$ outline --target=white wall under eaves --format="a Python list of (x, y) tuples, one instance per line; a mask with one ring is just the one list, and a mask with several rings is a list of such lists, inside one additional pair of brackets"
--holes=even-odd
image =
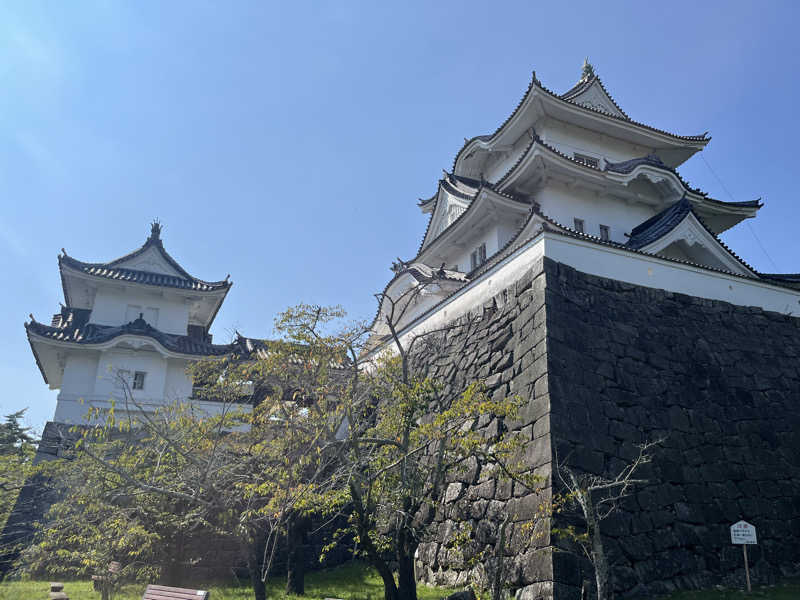
[[(543, 232), (475, 280), (471, 282), (429, 313), (418, 316), (400, 331), (401, 339), (406, 343), (415, 335), (438, 329), (477, 308), (514, 283), (539, 259), (544, 256), (584, 272), (637, 285), (714, 300), (719, 300), (742, 306), (752, 306), (788, 315), (800, 316), (800, 291), (783, 288), (757, 280), (740, 277), (624, 250), (550, 232)], [(389, 348), (385, 346), (375, 351)]]

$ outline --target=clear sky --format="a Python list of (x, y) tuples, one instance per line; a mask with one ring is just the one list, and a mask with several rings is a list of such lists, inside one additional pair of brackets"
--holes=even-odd
[(714, 139), (703, 154), (719, 180), (698, 155), (680, 169), (690, 183), (723, 200), (765, 199), (758, 218), (723, 235), (738, 254), (762, 271), (800, 272), (796, 200), (800, 131), (797, 108), (800, 56), (797, 2), (536, 2), (243, 2), (35, 2), (0, 3), (0, 267), (4, 281), (0, 302), (0, 372), (6, 390), (0, 400), (1, 414), (29, 406), (28, 423), (40, 429), (55, 411), (55, 393), (46, 389), (22, 329), (29, 312), (47, 323), (63, 299), (56, 260), (60, 247), (81, 260), (106, 261), (135, 249), (146, 239), (152, 218), (162, 220), (165, 248), (195, 276), (215, 281), (230, 273), (234, 284), (212, 330), (216, 342), (228, 342), (235, 328), (252, 337), (271, 336), (273, 315), (296, 302), (344, 305), (353, 317), (371, 318), (375, 309), (373, 295), (389, 281), (391, 260), (414, 256), (426, 223), (415, 202), (434, 193), (442, 168), (449, 168), (465, 137), (493, 132), (522, 98), (533, 69), (546, 87), (563, 92), (579, 79), (581, 62), (587, 55), (613, 97), (632, 118), (684, 135), (710, 131)]

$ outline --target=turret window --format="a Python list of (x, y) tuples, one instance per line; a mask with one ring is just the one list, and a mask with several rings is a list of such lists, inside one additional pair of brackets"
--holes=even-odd
[(487, 244), (483, 243), (474, 250), (471, 254), (471, 269), (473, 270), (481, 265), (486, 262), (486, 245)]
[(574, 153), (573, 157), (575, 161), (590, 167), (595, 168), (599, 168), (599, 159), (586, 155), (578, 153)]
[(136, 371), (134, 374), (132, 385), (133, 390), (143, 390), (144, 388), (145, 380), (146, 376), (146, 372)]
[(575, 218), (574, 221), (574, 230), (579, 233), (584, 233), (584, 221), (583, 219)]
[(600, 239), (604, 241), (609, 241), (610, 239), (610, 231), (609, 226), (600, 224), (599, 228), (600, 232)]

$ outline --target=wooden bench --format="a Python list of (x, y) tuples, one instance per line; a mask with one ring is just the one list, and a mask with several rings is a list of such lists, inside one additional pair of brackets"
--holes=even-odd
[(148, 585), (141, 600), (209, 600), (210, 596), (210, 591), (154, 585)]

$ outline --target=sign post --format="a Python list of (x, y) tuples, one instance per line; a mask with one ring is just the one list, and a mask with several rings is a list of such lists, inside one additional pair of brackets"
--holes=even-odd
[(747, 591), (751, 593), (751, 586), (747, 553), (747, 545), (752, 544), (757, 544), (756, 530), (754, 526), (742, 520), (736, 523), (730, 527), (731, 537), (732, 543), (742, 545), (745, 566)]

